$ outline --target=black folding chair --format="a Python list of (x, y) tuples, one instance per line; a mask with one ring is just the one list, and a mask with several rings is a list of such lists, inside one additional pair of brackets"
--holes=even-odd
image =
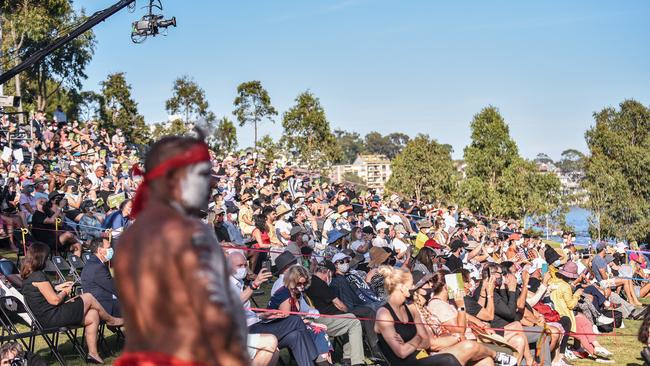
[(67, 260), (70, 265), (71, 269), (77, 271), (79, 275), (82, 269), (83, 271), (83, 269), (85, 265), (84, 261), (79, 257), (73, 254), (69, 254)]
[(55, 277), (57, 279), (52, 283), (57, 284), (58, 284), (62, 283), (66, 281), (66, 279), (59, 270), (52, 260), (48, 259), (45, 263), (45, 267), (43, 270), (44, 273), (49, 276)]
[[(61, 365), (67, 364), (58, 349), (59, 337), (61, 333), (65, 334), (78, 354), (85, 360), (87, 355), (77, 338), (76, 334), (76, 330), (84, 326), (70, 327), (64, 327), (44, 328), (36, 318), (29, 307), (14, 296), (4, 296), (0, 298), (0, 310), (3, 315), (3, 320), (8, 322), (7, 326), (10, 336), (17, 338), (29, 338), (28, 350), (34, 352), (35, 336), (41, 336), (45, 341), (53, 355)], [(20, 332), (17, 328), (15, 324), (11, 319), (16, 317), (20, 313), (27, 313), (32, 322), (28, 332)]]
[(70, 278), (73, 282), (80, 283), (81, 279), (79, 275), (76, 271), (72, 269), (68, 262), (61, 256), (53, 256), (52, 261), (55, 265), (58, 271), (60, 276), (65, 279)]
[(14, 262), (4, 259), (0, 259), (0, 271), (3, 275), (8, 276), (14, 274), (19, 274), (19, 272), (18, 268)]
[(93, 254), (89, 252), (83, 252), (82, 254), (82, 258), (84, 263), (88, 263), (87, 262), (91, 257)]

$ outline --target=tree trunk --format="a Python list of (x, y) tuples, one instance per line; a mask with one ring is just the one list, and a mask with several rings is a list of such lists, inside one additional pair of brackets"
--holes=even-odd
[(257, 143), (258, 139), (257, 132), (258, 134), (257, 127), (257, 119), (255, 119), (254, 122), (254, 150), (257, 156)]

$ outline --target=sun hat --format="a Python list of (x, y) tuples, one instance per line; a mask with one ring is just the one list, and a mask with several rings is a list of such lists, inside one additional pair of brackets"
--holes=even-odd
[(368, 264), (372, 267), (374, 267), (384, 263), (390, 256), (390, 253), (383, 249), (379, 247), (372, 247), (369, 251), (370, 260)]
[(572, 261), (568, 261), (558, 272), (566, 277), (571, 279), (575, 279), (579, 277), (578, 272), (578, 268), (576, 263)]
[(282, 273), (285, 269), (292, 265), (297, 263), (297, 259), (295, 255), (288, 251), (284, 251), (276, 258), (275, 262), (276, 266), (276, 270), (278, 274)]
[(291, 212), (291, 209), (285, 206), (281, 206), (277, 209), (276, 210), (276, 217), (281, 217), (281, 216), (290, 212)]
[[(341, 252), (337, 253), (332, 257), (332, 263), (334, 263), (334, 264), (339, 261), (347, 258), (350, 259), (351, 259), (351, 257)], [(276, 261), (277, 263), (277, 258)]]
[(344, 235), (342, 232), (334, 229), (335, 230), (331, 230), (327, 233), (328, 237), (328, 244), (331, 244), (337, 241), (343, 237)]

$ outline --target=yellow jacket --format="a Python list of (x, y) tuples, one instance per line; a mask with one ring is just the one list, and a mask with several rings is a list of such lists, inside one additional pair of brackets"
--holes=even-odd
[(572, 287), (566, 281), (556, 278), (554, 278), (549, 281), (549, 289), (551, 289), (551, 299), (557, 312), (558, 312), (560, 316), (568, 316), (571, 320), (572, 326), (571, 331), (576, 332), (576, 322), (573, 310), (578, 303), (580, 297), (580, 293), (573, 293)]
[(425, 242), (429, 239), (427, 235), (420, 231), (417, 235), (415, 241), (415, 247), (418, 249), (422, 249), (420, 248), (424, 247)]

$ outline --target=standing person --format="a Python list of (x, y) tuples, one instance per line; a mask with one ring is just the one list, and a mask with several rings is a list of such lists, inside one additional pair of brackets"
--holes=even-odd
[(115, 258), (115, 276), (127, 333), (125, 350), (115, 364), (121, 366), (161, 364), (194, 365), (247, 365), (249, 359), (246, 349), (246, 329), (241, 302), (229, 287), (229, 273), (225, 258), (212, 230), (196, 216), (207, 209), (210, 193), (211, 164), (207, 145), (196, 138), (170, 136), (157, 141), (150, 149), (145, 160), (145, 176), (133, 202), (133, 213), (138, 219), (122, 234)]

